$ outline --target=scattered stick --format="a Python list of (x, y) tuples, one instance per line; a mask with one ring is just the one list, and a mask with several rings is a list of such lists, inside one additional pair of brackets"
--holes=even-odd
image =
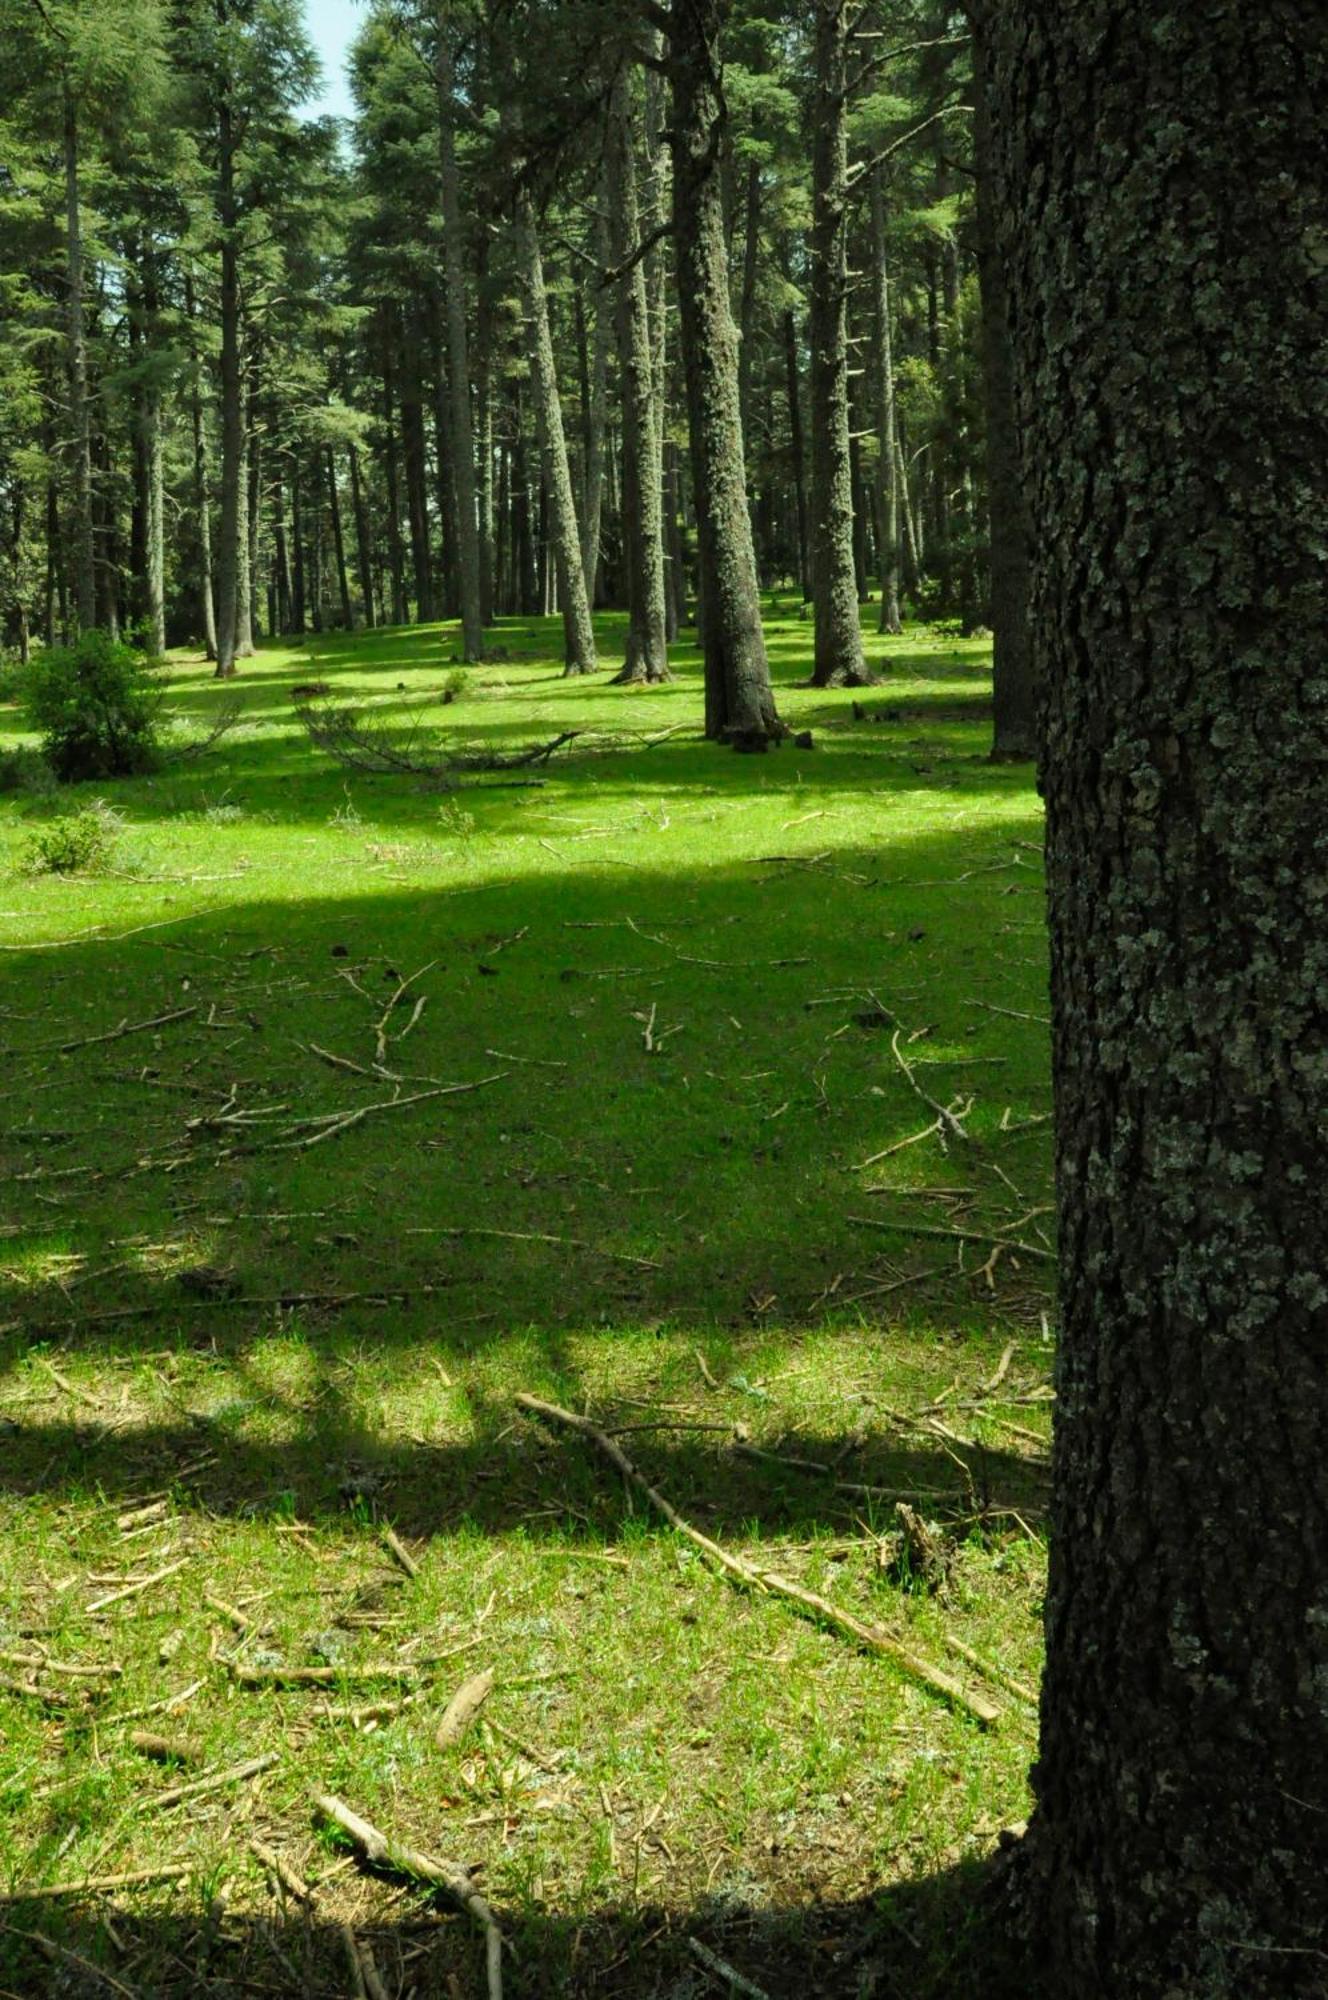
[(140, 2000), (138, 1995), (107, 1971), (67, 1946), (57, 1943), (43, 1934), (6, 1926), (7, 1934), (34, 1944), (47, 1958), (64, 1962), (86, 1975), (96, 1978), (128, 2000)]
[(227, 1621), (237, 1633), (243, 1634), (252, 1630), (252, 1622), (242, 1611), (211, 1593), (204, 1593), (203, 1602)]
[(190, 1558), (186, 1555), (166, 1565), (149, 1575), (95, 1600), (86, 1608), (89, 1614), (103, 1610), (112, 1605), (137, 1595), (174, 1574), (184, 1567)]
[(1033, 1245), (1024, 1240), (1007, 1238), (995, 1234), (968, 1231), (875, 1218), (850, 1216), (845, 1219), (854, 1224), (902, 1235), (935, 1237), (985, 1246), (997, 1245), (1033, 1258), (1051, 1262), (1055, 1262), (1055, 1253), (1041, 1246)]
[(247, 1689), (263, 1689), (305, 1686), (351, 1685), (359, 1683), (371, 1683), (393, 1678), (414, 1679), (414, 1669), (409, 1665), (357, 1669), (348, 1669), (334, 1666), (314, 1667), (231, 1667), (232, 1676), (238, 1685)]
[(476, 1714), (491, 1693), (494, 1681), (493, 1669), (485, 1669), (462, 1683), (448, 1704), (435, 1733), (435, 1748), (447, 1749), (459, 1742)]
[(897, 1063), (915, 1094), (935, 1114), (944, 1146), (946, 1136), (971, 1144), (970, 1137), (960, 1120), (968, 1111), (957, 1115), (934, 1099), (917, 1081), (915, 1070), (904, 1055), (900, 1047), (900, 1032), (897, 1027), (892, 1034), (891, 1049)]
[(144, 1802), (147, 1810), (158, 1810), (174, 1806), (187, 1798), (194, 1798), (236, 1783), (244, 1782), (268, 1769), (278, 1761), (277, 1752), (267, 1752), (256, 1757), (180, 1786), (167, 1789)]
[(96, 1410), (101, 1409), (96, 1399), (71, 1381), (52, 1363), (45, 1356), (37, 1356), (38, 1364), (62, 1390), (84, 1406)]
[(252, 1837), (248, 1842), (249, 1850), (269, 1874), (296, 1900), (311, 1906), (315, 1900), (315, 1893), (283, 1858), (259, 1839)]
[(187, 1018), (197, 1013), (199, 1007), (195, 1004), (132, 1023), (124, 1019), (111, 1031), (62, 1042), (43, 1043), (21, 1052), (23, 1056), (51, 1053), (69, 1054), (82, 1049), (115, 1041)]
[(766, 1991), (739, 1972), (727, 1961), (714, 1952), (697, 1938), (689, 1936), (688, 1945), (693, 1954), (703, 1966), (715, 1976), (727, 1982), (731, 1993), (744, 1996), (744, 2000), (771, 2000)]
[(1000, 1386), (1004, 1380), (1016, 1351), (1017, 1343), (1012, 1340), (1005, 1347), (993, 1375), (982, 1386), (983, 1394), (993, 1394)]
[(64, 1882), (19, 1889), (0, 1899), (0, 1903), (11, 1901), (51, 1900), (114, 1892), (129, 1888), (166, 1881), (185, 1879), (192, 1872), (187, 1865), (173, 1863), (128, 1872), (103, 1876), (87, 1876)]
[(484, 1725), (497, 1736), (514, 1747), (528, 1761), (549, 1773), (558, 1774), (562, 1768), (558, 1763), (509, 1729), (490, 1719)]
[(112, 1724), (142, 1720), (153, 1715), (173, 1712), (181, 1707), (204, 1687), (205, 1681), (199, 1678), (175, 1695), (116, 1714), (100, 1718), (99, 1727), (104, 1728)]
[(406, 1233), (445, 1236), (455, 1238), (479, 1237), (519, 1241), (541, 1242), (563, 1247), (583, 1249), (608, 1258), (655, 1270), (662, 1268), (657, 1260), (620, 1252), (576, 1238), (540, 1231), (517, 1231), (477, 1226), (422, 1226), (409, 1228)]
[(781, 1596), (811, 1612), (819, 1622), (852, 1636), (863, 1646), (886, 1657), (918, 1681), (987, 1728), (1000, 1720), (1001, 1711), (981, 1695), (969, 1694), (960, 1684), (879, 1628), (869, 1625), (775, 1572), (763, 1570), (728, 1551), (689, 1524), (639, 1470), (610, 1436), (586, 1419), (525, 1393), (517, 1394), (516, 1404), (547, 1422), (569, 1428), (590, 1439), (628, 1481), (640, 1491), (675, 1530), (698, 1547), (744, 1587)]
[(382, 1538), (385, 1545), (408, 1577), (414, 1578), (419, 1575), (420, 1565), (401, 1540), (390, 1523), (384, 1523), (382, 1530)]
[(1001, 1016), (1033, 1023), (1043, 1027), (1050, 1027), (1051, 1023), (1049, 1018), (973, 1000), (966, 1003), (970, 1007), (977, 1008)]
[(331, 1794), (316, 1794), (314, 1804), (318, 1813), (345, 1833), (370, 1865), (428, 1883), (446, 1891), (483, 1929), (486, 1941), (486, 1969), (489, 2000), (502, 2000), (502, 1935), (488, 1904), (476, 1888), (469, 1873), (458, 1864), (425, 1854), (390, 1839)]
[(945, 1642), (950, 1649), (986, 1678), (1005, 1689), (1035, 1709), (1040, 1705), (1038, 1692), (996, 1663), (979, 1654), (951, 1634), (945, 1633)]

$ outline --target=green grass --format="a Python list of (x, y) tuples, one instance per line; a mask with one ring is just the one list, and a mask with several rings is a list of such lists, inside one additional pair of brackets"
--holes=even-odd
[[(60, 809), (102, 796), (123, 820), (109, 873), (26, 874), (24, 845), (49, 802), (0, 801), (0, 1007), (7, 1045), (0, 1323), (0, 1672), (48, 1695), (0, 1690), (1, 1857), (14, 1935), (0, 1934), (0, 1990), (65, 1990), (71, 1950), (153, 1995), (245, 1976), (241, 1991), (349, 1991), (337, 1923), (370, 1941), (389, 1990), (481, 1992), (473, 1928), (348, 1866), (309, 1808), (320, 1785), (402, 1840), (473, 1863), (520, 1952), (507, 1971), (511, 1994), (717, 1992), (686, 1942), (696, 1935), (773, 1993), (962, 1992), (970, 1870), (1025, 1808), (1032, 1711), (955, 1656), (953, 1638), (1027, 1682), (1039, 1671), (1050, 1254), (1040, 814), (1028, 770), (989, 766), (987, 649), (926, 630), (868, 645), (884, 680), (865, 697), (804, 687), (811, 629), (773, 603), (768, 628), (782, 714), (817, 745), (742, 758), (701, 741), (696, 654), (680, 647), (674, 684), (641, 692), (561, 678), (553, 621), (505, 621), (459, 702), (436, 706), (456, 639), (437, 627), (265, 649), (238, 681), (244, 719), (217, 751), (151, 778), (73, 790)], [(513, 1405), (522, 1388), (594, 1415), (703, 1531), (892, 1631), (1005, 1711), (987, 1733), (889, 1662), (715, 1576), (578, 1441), (543, 1431)], [(573, 726), (585, 733), (535, 787), (484, 782), (450, 793), (343, 771), (308, 746), (289, 689), (309, 679), (470, 744), (512, 748)], [(174, 1716), (143, 1723), (186, 1736), (202, 1774), (271, 1751), (259, 1777), (156, 1811), (167, 1776), (133, 1749), (121, 1715), (199, 1683)], [(893, 1568), (894, 1506), (836, 1482), (922, 1492), (955, 1545), (948, 1583), (933, 1595)], [(190, 1875), (90, 1905), (32, 1901), (35, 1887), (169, 1862)], [(436, 1716), (461, 1677), (487, 1664), (496, 1689), (459, 1751), (433, 1749)], [(251, 1664), (383, 1672), (379, 1687), (247, 1689)], [(169, 708), (196, 729), (226, 696), (198, 660), (171, 663)], [(275, 1904), (251, 1836), (321, 1887), (311, 1921)], [(422, 1699), (376, 1722), (326, 1714), (400, 1693), (406, 1664)], [(382, 1521), (408, 1538), (421, 1572), (409, 1581), (383, 1551)], [(101, 1611), (97, 1598), (176, 1562), (181, 1568)], [(121, 1666), (105, 1684), (21, 1662)], [(922, 1094), (964, 1114), (943, 1147)], [(744, 1455), (744, 1445), (833, 1467), (819, 1474)], [(160, 1494), (161, 1512), (123, 1531), (116, 1523)], [(613, 660), (622, 620), (603, 617), (602, 658)]]

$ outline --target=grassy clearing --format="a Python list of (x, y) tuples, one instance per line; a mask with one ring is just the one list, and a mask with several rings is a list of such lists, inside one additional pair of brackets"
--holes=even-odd
[[(695, 655), (670, 687), (636, 692), (560, 679), (555, 626), (508, 622), (454, 704), (437, 707), (452, 635), (434, 628), (268, 650), (243, 673), (244, 725), (205, 760), (98, 790), (123, 820), (107, 872), (30, 876), (20, 864), (42, 801), (0, 807), (0, 1004), (8, 1052), (3, 1157), (10, 1197), (0, 1239), (0, 1787), (9, 1929), (0, 1935), (0, 1989), (108, 1990), (70, 1951), (137, 1993), (353, 1991), (339, 1924), (352, 1923), (390, 1993), (482, 1992), (477, 1934), (423, 1893), (362, 1874), (309, 1808), (321, 1786), (397, 1837), (474, 1865), (515, 1946), (509, 1992), (701, 1995), (723, 1989), (688, 1945), (696, 1937), (774, 1994), (966, 1991), (965, 1872), (1023, 1812), (1033, 1712), (957, 1655), (954, 1640), (1026, 1683), (1038, 1676), (1050, 1239), (1039, 815), (1028, 772), (988, 767), (985, 649), (928, 631), (869, 644), (887, 677), (867, 699), (804, 688), (809, 629), (772, 605), (769, 629), (783, 712), (817, 747), (743, 759), (702, 744)], [(511, 747), (574, 726), (586, 733), (541, 785), (438, 792), (346, 773), (314, 755), (293, 717), (290, 688), (311, 679), (476, 743)], [(1004, 1710), (988, 1733), (890, 1663), (711, 1573), (585, 1446), (518, 1413), (521, 1388), (594, 1415), (703, 1531), (891, 1632)], [(899, 1560), (894, 1494), (945, 1526), (948, 1575), (935, 1591)], [(489, 1665), (496, 1688), (459, 1748), (434, 1749), (436, 1719), (461, 1678)], [(41, 1887), (166, 1864), (189, 1874), (99, 1900), (33, 1899)], [(223, 697), (198, 661), (172, 664), (169, 705), (197, 726)], [(269, 1754), (258, 1775), (160, 1807), (161, 1790)], [(193, 1762), (170, 1774), (131, 1747), (136, 1727), (180, 1737)], [(317, 1889), (310, 1915), (272, 1885), (254, 1838)], [(313, 1666), (335, 1671), (333, 1685), (246, 1685)], [(391, 1521), (420, 1565), (409, 1579), (383, 1546)], [(943, 1147), (926, 1097), (963, 1117)]]

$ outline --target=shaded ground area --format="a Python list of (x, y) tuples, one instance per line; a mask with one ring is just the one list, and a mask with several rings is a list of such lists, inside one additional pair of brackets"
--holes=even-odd
[[(552, 623), (503, 631), (510, 658), (474, 672), (459, 703), (436, 707), (450, 635), (394, 632), (265, 655), (242, 680), (246, 725), (198, 764), (104, 791), (123, 819), (114, 873), (64, 882), (18, 872), (24, 831), (47, 806), (18, 800), (0, 814), (0, 1017), (8, 1050), (0, 1154), (9, 1194), (0, 1240), (0, 1795), (8, 1832), (0, 1990), (354, 1992), (340, 1923), (353, 1923), (388, 1994), (481, 1992), (475, 1935), (416, 1889), (366, 1882), (310, 1807), (328, 1789), (397, 1838), (473, 1865), (514, 1943), (509, 1992), (701, 1995), (726, 1988), (687, 1941), (694, 1936), (770, 1994), (995, 1992), (991, 1940), (967, 1943), (976, 1868), (1024, 1811), (1040, 1646), (1052, 1258), (1039, 822), (1028, 773), (987, 767), (983, 652), (928, 633), (870, 646), (889, 679), (864, 702), (805, 688), (807, 626), (771, 619), (782, 709), (819, 747), (739, 759), (698, 741), (695, 659), (660, 691), (561, 681)], [(584, 720), (588, 739), (539, 786), (446, 793), (350, 775), (315, 757), (292, 711), (289, 688), (315, 673), (394, 717), (508, 747)], [(522, 1389), (594, 1417), (699, 1531), (884, 1635), (928, 1671), (712, 1569), (589, 1446), (522, 1413)], [(458, 1683), (484, 1668), (494, 1688), (461, 1741), (440, 1750), (434, 1732)], [(31, 1894), (161, 1865), (183, 1874), (95, 1899)], [(317, 1893), (308, 1920), (278, 1901), (257, 1844)], [(180, 667), (171, 701), (200, 718), (220, 697), (199, 666)], [(172, 1739), (178, 1764), (134, 1741), (140, 1729)]]

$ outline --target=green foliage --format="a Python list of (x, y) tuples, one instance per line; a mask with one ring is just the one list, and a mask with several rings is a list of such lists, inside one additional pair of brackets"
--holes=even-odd
[(21, 794), (37, 797), (49, 796), (55, 789), (58, 782), (49, 764), (39, 753), (25, 746), (0, 749), (0, 795)]
[(463, 667), (457, 666), (449, 670), (443, 681), (442, 688), (442, 697), (445, 704), (451, 704), (465, 696), (470, 687), (471, 677), (468, 671)]
[(152, 768), (158, 757), (157, 726), (160, 694), (141, 654), (101, 630), (89, 630), (68, 647), (52, 648), (37, 656), (28, 670), (23, 690), (28, 722), (41, 735), (43, 753), (58, 777), (65, 781), (139, 774)]
[(102, 801), (96, 801), (74, 814), (64, 814), (36, 828), (28, 835), (22, 850), (22, 864), (28, 873), (47, 873), (63, 875), (104, 872), (112, 863), (123, 827), (123, 819)]

